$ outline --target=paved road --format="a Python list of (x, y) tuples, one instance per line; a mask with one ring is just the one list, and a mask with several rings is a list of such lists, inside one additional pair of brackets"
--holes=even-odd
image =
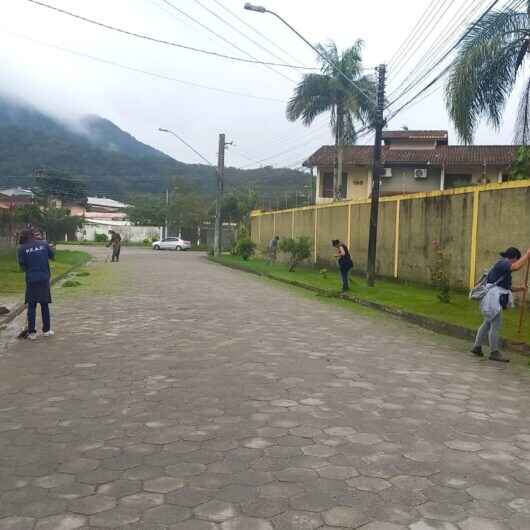
[(304, 297), (276, 285), (209, 263), (200, 255), (125, 250), (119, 269), (124, 280), (118, 295), (67, 298), (54, 305), (58, 334), (53, 340), (15, 343), (0, 359), (0, 529), (34, 529), (115, 528), (195, 530), (296, 530), (343, 528), (371, 530), (481, 530), (530, 528), (530, 380), (508, 368), (470, 358), (445, 340), (394, 320), (360, 315)]

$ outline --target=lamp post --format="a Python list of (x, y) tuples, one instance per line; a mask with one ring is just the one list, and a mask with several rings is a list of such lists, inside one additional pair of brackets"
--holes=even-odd
[[(379, 207), (380, 180), (382, 171), (381, 154), (382, 133), (385, 122), (383, 114), (385, 103), (385, 87), (386, 65), (382, 64), (378, 68), (378, 78), (377, 99), (375, 108), (376, 112), (376, 118), (374, 124), (375, 134), (372, 169), (372, 181), (369, 235), (369, 245), (367, 261), (367, 281), (369, 286), (374, 286), (375, 282), (376, 264), (377, 234)], [(277, 13), (259, 5), (255, 5), (248, 2), (243, 6), (247, 10), (259, 13), (269, 13), (278, 19), (317, 53), (322, 60), (329, 65), (357, 91), (362, 94), (370, 100), (371, 96), (341, 70), (340, 65), (333, 61), (314, 45)]]
[[(214, 165), (198, 151), (175, 132), (169, 129), (163, 128), (158, 128), (159, 132), (168, 133), (172, 135), (191, 150), (202, 160), (208, 165), (214, 167)], [(216, 241), (214, 245), (214, 249), (217, 256), (220, 251), (218, 246), (219, 236), (218, 232), (221, 223), (220, 218), (220, 207), (216, 207), (216, 218), (215, 222), (216, 236)], [(220, 193), (222, 194), (222, 186), (219, 192), (219, 172), (217, 172), (217, 197), (216, 204), (220, 205), (221, 198)], [(166, 200), (169, 204), (169, 195), (167, 190), (166, 192)], [(166, 215), (166, 238), (167, 236), (167, 217)], [(181, 236), (180, 231), (181, 227), (179, 227), (179, 237)]]

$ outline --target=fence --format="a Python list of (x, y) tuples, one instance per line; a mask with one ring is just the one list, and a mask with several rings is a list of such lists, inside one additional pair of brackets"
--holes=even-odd
[[(430, 282), (430, 265), (434, 254), (433, 241), (438, 241), (450, 260), (450, 280), (452, 285), (463, 288), (474, 284), (476, 277), (496, 259), (500, 251), (513, 245), (525, 250), (530, 246), (530, 180), (526, 180), (434, 192), (381, 198), (380, 207), (376, 269), (378, 275), (420, 282)], [(356, 270), (365, 270), (368, 247), (368, 233), (370, 209), (370, 201), (341, 202), (273, 212), (253, 212), (251, 218), (252, 239), (262, 248), (275, 234), (281, 238), (309, 236), (313, 244), (313, 263), (334, 261), (334, 250), (331, 246), (331, 239), (341, 239), (349, 245)]]

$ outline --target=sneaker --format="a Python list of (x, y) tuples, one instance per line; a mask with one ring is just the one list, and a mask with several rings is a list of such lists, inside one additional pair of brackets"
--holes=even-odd
[(55, 334), (53, 330), (50, 330), (46, 332), (43, 332), (43, 336), (48, 337), (54, 336)]
[(508, 363), (510, 362), (510, 359), (506, 358), (501, 352), (497, 351), (492, 351), (489, 358), (490, 360), (499, 362)]
[(35, 332), (31, 332), (33, 333), (28, 333), (27, 338), (30, 340), (36, 340), (37, 338), (37, 333)]
[(484, 355), (481, 346), (476, 346), (471, 349), (471, 353), (479, 357), (483, 357)]

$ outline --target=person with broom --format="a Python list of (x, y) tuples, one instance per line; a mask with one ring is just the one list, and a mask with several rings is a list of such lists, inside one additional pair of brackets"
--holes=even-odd
[(43, 336), (53, 336), (54, 332), (51, 329), (50, 313), (49, 306), (51, 299), (50, 282), (51, 278), (49, 260), (55, 257), (52, 245), (45, 240), (39, 238), (43, 236), (28, 229), (21, 232), (20, 245), (18, 251), (18, 262), (26, 277), (26, 292), (25, 301), (27, 305), (27, 329), (19, 335), (34, 341), (37, 337), (36, 328), (36, 308), (39, 303), (41, 307)]
[(471, 351), (475, 356), (483, 357), (482, 345), (488, 341), (490, 348), (490, 360), (506, 363), (510, 360), (500, 352), (500, 334), (502, 323), (502, 311), (513, 307), (513, 293), (520, 292), (525, 292), (529, 289), (527, 285), (520, 287), (512, 287), (512, 273), (521, 269), (530, 259), (530, 249), (523, 255), (516, 247), (511, 247), (500, 254), (501, 258), (489, 271), (485, 279), (485, 294), (480, 303), (480, 309), (484, 320), (477, 333), (474, 345)]

